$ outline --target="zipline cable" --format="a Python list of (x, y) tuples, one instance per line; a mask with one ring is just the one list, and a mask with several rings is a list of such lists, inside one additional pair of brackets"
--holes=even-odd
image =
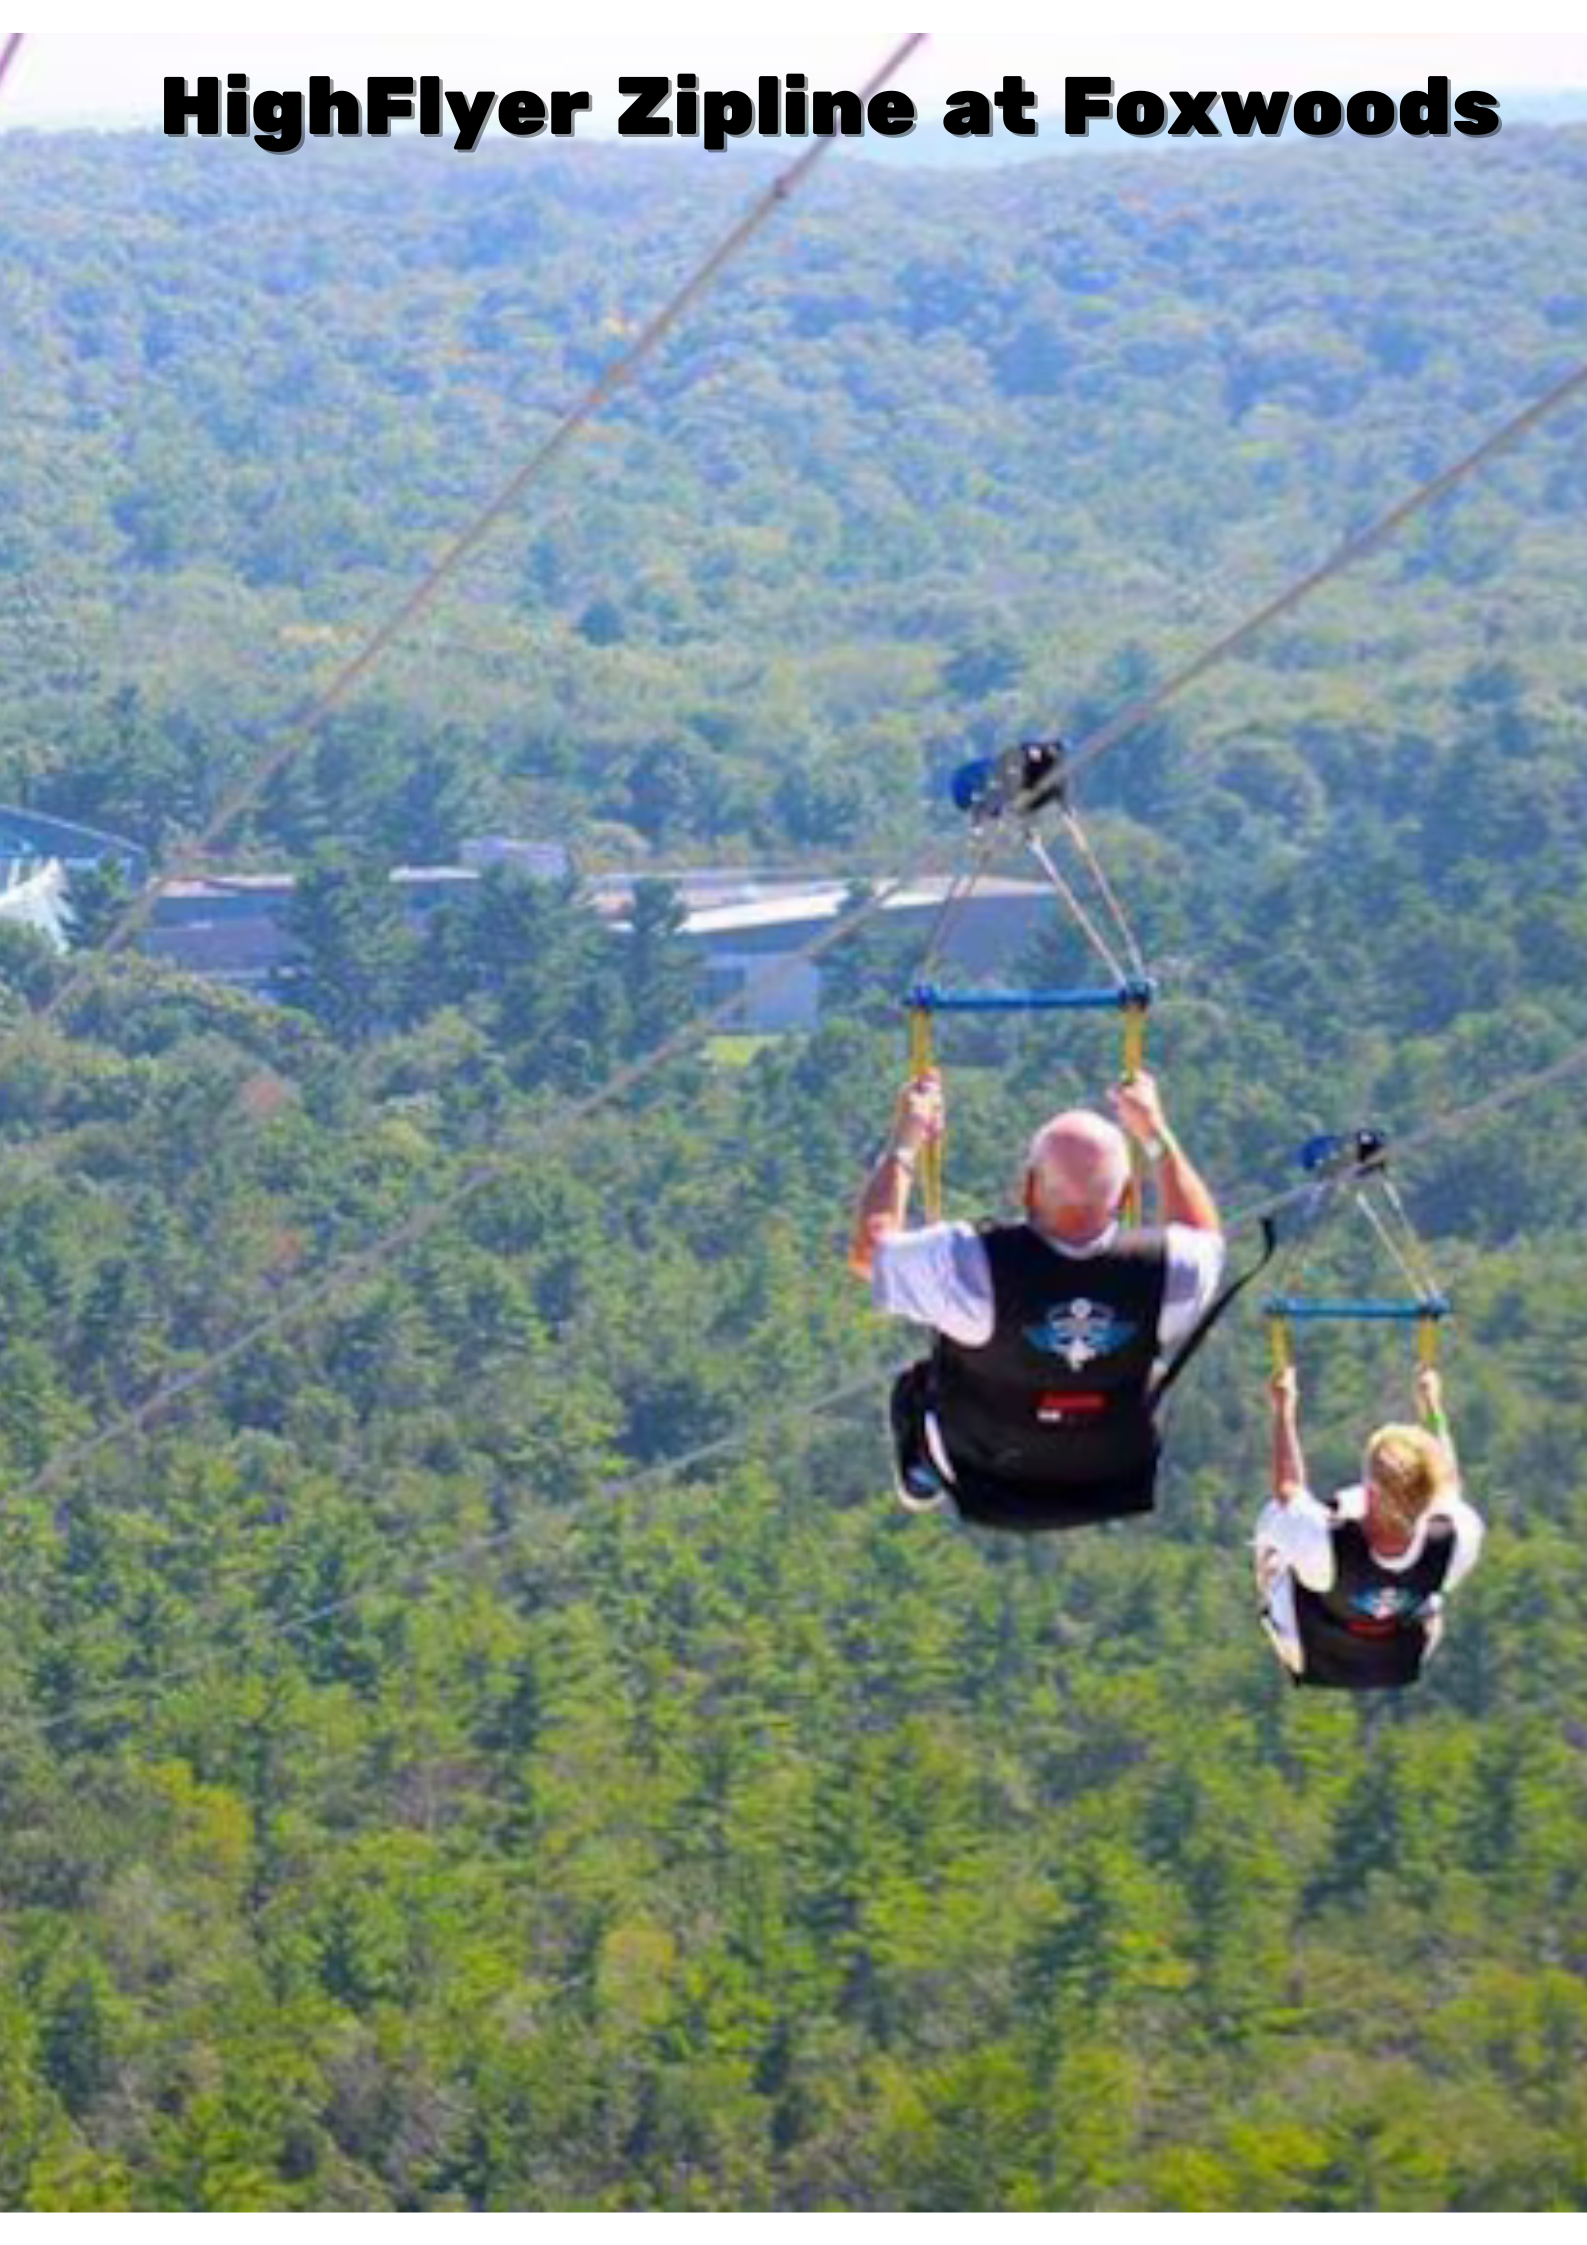
[[(1064, 805), (1060, 813), (1061, 822), (1075, 850), (1087, 868), (1121, 939), (1133, 974), (1143, 982), (1149, 979), (1147, 961), (1098, 854), (1092, 846), (1081, 822), (1072, 809)], [(1122, 982), (1126, 977), (1120, 975), (1116, 978)]]
[(0, 46), (0, 88), (3, 88), (8, 73), (23, 43), (25, 35), (21, 33), (11, 33), (6, 36), (3, 46)]
[[(573, 1129), (618, 1092), (616, 1079), (556, 1117), (543, 1133), (468, 1172), (452, 1191), (364, 1250), (312, 1279), (298, 1296), (169, 1382), (97, 1433), (58, 1452), (12, 1494), (20, 1499), (46, 1492), (68, 1470), (124, 1436), (140, 1433), (159, 1412), (191, 1393), (257, 1343), (319, 1311), (371, 1277), (393, 1255), (427, 1235), (471, 1195), (505, 1174), (508, 1162), (526, 1153), (550, 1150), (565, 1129)], [(1466, 1125), (1587, 1068), (1587, 1039), (1556, 1061), (1440, 1119), (1438, 1125), (1395, 1141), (1398, 1157), (1409, 1147), (1461, 1131)], [(1316, 1200), (1320, 1188), (1314, 1181), (1287, 1188), (1239, 1210), (1224, 1223), (1225, 1234), (1246, 1229), (1308, 1199)], [(691, 1022), (664, 1046), (622, 1071), (623, 1089), (631, 1087), (680, 1051), (698, 1024)], [(825, 945), (837, 942), (876, 900), (871, 898), (787, 963), (790, 970)], [(724, 1001), (707, 1020), (736, 1008), (737, 996)], [(1338, 1188), (1351, 1181), (1348, 1171), (1332, 1184)]]
[[(734, 1452), (778, 1428), (790, 1431), (875, 1395), (878, 1384), (903, 1366), (881, 1362), (831, 1388), (745, 1416), (724, 1433), (599, 1487), (598, 1496), (604, 1505), (669, 1485), (682, 1475)], [(287, 1643), (354, 1609), (364, 1598), (400, 1591), (409, 1597), (471, 1560), (508, 1550), (533, 1527), (543, 1528), (564, 1516), (537, 1513), (453, 1546), (417, 1564), (359, 1584), (256, 1633), (255, 1644)], [(44, 1734), (168, 1696), (170, 1692), (206, 1673), (215, 1655), (213, 1646), (204, 1654), (133, 1687), (118, 1687), (26, 1725), (0, 1726), (0, 1741)], [(1226, 1223), (1225, 1234), (1245, 1230), (1319, 1193), (1316, 1182), (1308, 1182), (1282, 1190), (1237, 1211)], [(245, 1589), (272, 1570), (281, 1554), (271, 1552), (260, 1569), (235, 1570), (219, 1582), (223, 1590)], [(1333, 1182), (1340, 1190), (1352, 1182), (1347, 1172)]]
[(1397, 1154), (1436, 1142), (1439, 1138), (1463, 1133), (1470, 1124), (1501, 1111), (1533, 1093), (1550, 1089), (1587, 1067), (1587, 1041), (1570, 1048), (1556, 1060), (1523, 1077), (1504, 1082), (1480, 1098), (1424, 1124), (1394, 1141)]
[(1069, 771), (1075, 776), (1265, 629), (1331, 580), (1379, 547), (1408, 520), (1452, 490), (1500, 452), (1510, 447), (1587, 387), (1587, 362), (1582, 363), (1460, 458), (1418, 486), (1367, 527), (1343, 540), (1321, 563), (1289, 585), (1077, 745), (1070, 758)]
[[(532, 454), (463, 529), (408, 594), (287, 726), (280, 741), (224, 798), (201, 830), (174, 853), (170, 864), (149, 882), (111, 927), (99, 952), (118, 952), (146, 925), (166, 881), (185, 877), (279, 773), (299, 756), (324, 718), (334, 711), (394, 644), (431, 605), (444, 584), (604, 406), (624, 388), (740, 252), (795, 193), (833, 145), (831, 136), (820, 136), (778, 175), (645, 326), (635, 340), (591, 385)], [(859, 92), (861, 105), (890, 82), (928, 37), (912, 33), (892, 51)], [(82, 971), (68, 977), (41, 1012), (49, 1020), (65, 1002)]]
[(1370, 1182), (1355, 1192), (1355, 1203), (1414, 1296), (1425, 1295), (1436, 1291), (1431, 1282), (1431, 1274), (1417, 1253), (1414, 1262), (1409, 1231), (1403, 1243), (1370, 1199)]
[(929, 979), (954, 925), (971, 899), (979, 882), (985, 873), (992, 851), (992, 836), (984, 832), (973, 840), (969, 865), (960, 868), (949, 883), (942, 905), (930, 928), (922, 957), (916, 971), (918, 981)]
[[(691, 1016), (674, 1034), (505, 1153), (490, 1157), (468, 1172), (452, 1190), (364, 1249), (330, 1266), (269, 1315), (237, 1335), (105, 1427), (54, 1455), (17, 1493), (27, 1496), (54, 1485), (59, 1475), (125, 1435), (137, 1433), (167, 1405), (196, 1390), (263, 1339), (322, 1314), (394, 1256), (426, 1236), (474, 1194), (505, 1173), (509, 1162), (523, 1154), (554, 1150), (566, 1136), (700, 1042), (740, 1008), (744, 995), (735, 991), (702, 1014)], [(1553, 1062), (1398, 1140), (1399, 1153), (1451, 1133), (1587, 1069), (1587, 1039)], [(787, 956), (765, 980), (770, 988), (853, 933), (889, 900), (925, 875), (927, 862), (875, 890), (811, 942)]]
[[(1081, 744), (1070, 759), (1070, 773), (1093, 761), (1276, 619), (1377, 545), (1421, 508), (1443, 495), (1587, 386), (1586, 361), (1461, 458), (1410, 493), (1372, 526), (1342, 543), (1323, 563), (1292, 584)], [(467, 1173), (453, 1192), (326, 1273), (272, 1313), (106, 1427), (48, 1462), (25, 1488), (49, 1486), (56, 1473), (144, 1424), (170, 1401), (190, 1392), (262, 1339), (325, 1309), (449, 1215), (451, 1210), (502, 1173), (499, 1157)], [(577, 1127), (703, 1038), (743, 1002), (737, 992), (701, 1015), (565, 1112), (563, 1130)], [(808, 946), (787, 956), (783, 972), (790, 973), (851, 933), (921, 871), (879, 888)], [(554, 435), (439, 566), (449, 567), (517, 495), (529, 473), (548, 457)], [(327, 690), (359, 674), (414, 612), (415, 594)], [(780, 197), (777, 181), (713, 255), (712, 275)], [(619, 364), (631, 373), (641, 345), (675, 320), (684, 300), (681, 291)], [(616, 381), (608, 374), (564, 426), (569, 433), (588, 416), (598, 390), (604, 397)], [(531, 1135), (523, 1151), (545, 1151), (563, 1136), (554, 1123)], [(1544, 1083), (1587, 1063), (1586, 1045), (1544, 1073)], [(817, 160), (823, 141), (780, 178), (782, 193)], [(919, 34), (889, 57), (875, 83), (880, 83), (918, 44)], [(71, 978), (43, 1011), (45, 1018), (65, 1000)], [(690, 298), (700, 290), (704, 266), (687, 286)], [(138, 901), (151, 910), (153, 890)]]
[(1056, 894), (1096, 953), (1107, 973), (1122, 987), (1129, 979), (1127, 973), (1081, 900), (1077, 892), (1058, 867), (1041, 836), (1032, 828), (1026, 835), (1027, 846), (1040, 864)]
[[(310, 1276), (268, 1315), (228, 1339), (197, 1364), (161, 1383), (147, 1398), (92, 1434), (56, 1453), (14, 1493), (25, 1497), (53, 1487), (60, 1476), (123, 1436), (137, 1433), (164, 1409), (199, 1388), (265, 1339), (324, 1314), (341, 1298), (374, 1276), (386, 1263), (434, 1232), (480, 1191), (510, 1175), (513, 1164), (528, 1155), (554, 1151), (598, 1113), (622, 1099), (671, 1062), (685, 1055), (741, 1009), (746, 993), (733, 990), (707, 1010), (690, 1016), (673, 1034), (507, 1148), (475, 1162), (447, 1192), (423, 1206), (371, 1243)], [(762, 979), (761, 990), (770, 990), (847, 937), (922, 874), (916, 873), (879, 887)]]
[[(700, 1466), (726, 1456), (777, 1429), (794, 1430), (861, 1400), (873, 1400), (879, 1384), (903, 1367), (896, 1363), (879, 1363), (831, 1388), (742, 1417), (727, 1431), (681, 1453), (600, 1485), (597, 1493), (603, 1505), (663, 1487)], [(399, 1567), (375, 1582), (365, 1581), (256, 1633), (256, 1643), (288, 1642), (349, 1611), (368, 1597), (400, 1590), (408, 1596), (469, 1561), (512, 1548), (531, 1528), (547, 1526), (548, 1515), (536, 1514), (466, 1540), (405, 1569)], [(160, 1674), (137, 1687), (118, 1687), (26, 1726), (29, 1734), (44, 1734), (158, 1698), (207, 1672), (214, 1654), (213, 1646), (202, 1656)], [(1226, 1232), (1244, 1229), (1318, 1192), (1314, 1183), (1291, 1187), (1239, 1212), (1227, 1223)], [(225, 1592), (246, 1589), (272, 1571), (282, 1555), (271, 1551), (259, 1567), (224, 1572), (215, 1586)], [(0, 1740), (23, 1736), (24, 1725), (0, 1728)]]
[[(775, 1406), (682, 1453), (600, 1486), (601, 1501), (633, 1498), (740, 1448), (771, 1431), (839, 1410), (848, 1403), (874, 1397), (877, 1380), (886, 1376), (886, 1367), (875, 1367), (820, 1395)], [(256, 1633), (256, 1643), (288, 1642), (353, 1609), (360, 1601), (381, 1591), (412, 1593), (469, 1561), (511, 1548), (532, 1526), (543, 1527), (563, 1520), (576, 1528), (577, 1519), (553, 1511), (515, 1520), (506, 1527), (472, 1537), (408, 1569), (396, 1569), (383, 1582), (359, 1584)], [(118, 1687), (31, 1723), (0, 1727), (0, 1741), (50, 1732), (153, 1698), (159, 1699), (210, 1670), (217, 1648), (211, 1645), (204, 1654), (153, 1677), (141, 1688)], [(261, 1568), (248, 1577), (235, 1572), (221, 1587), (243, 1589), (270, 1569)]]
[[(725, 1455), (776, 1426), (796, 1427), (868, 1395), (898, 1366), (881, 1365), (810, 1397), (749, 1416), (722, 1435), (600, 1488), (603, 1500), (669, 1483), (699, 1465)], [(1459, 1135), (1473, 1124), (1587, 1067), (1587, 1039), (1557, 1060), (1443, 1116), (1421, 1131), (1395, 1140), (1397, 1160), (1411, 1146)], [(487, 1536), (472, 1538), (403, 1575), (402, 1586), (411, 1591), (476, 1555), (509, 1547), (532, 1523), (522, 1520)], [(57, 1716), (40, 1718), (29, 1730), (45, 1731), (146, 1699), (150, 1690), (165, 1691), (203, 1671), (194, 1663), (135, 1690), (119, 1690)], [(1241, 1232), (1304, 1201), (1318, 1202), (1319, 1184), (1312, 1180), (1281, 1190), (1236, 1210), (1224, 1225), (1225, 1235)], [(267, 1642), (299, 1635), (392, 1583), (363, 1584), (290, 1618), (264, 1635)], [(1325, 1203), (1343, 1189), (1373, 1174), (1369, 1168), (1341, 1174), (1322, 1189)], [(21, 1494), (39, 1489), (57, 1461), (51, 1461)], [(1296, 1242), (1302, 1258), (1309, 1258), (1316, 1232)], [(225, 1581), (224, 1588), (248, 1587), (240, 1570)], [(120, 1423), (93, 1443), (96, 1448), (125, 1427)]]
[[(298, 719), (285, 748), (227, 802), (191, 848), (201, 851), (303, 745), (303, 736), (358, 680), (433, 597), (441, 582), (601, 404), (625, 383), (678, 316), (819, 157), (823, 142), (789, 169), (624, 358), (586, 397), (399, 609)], [(1075, 756), (1075, 768), (1098, 757), (1325, 582), (1370, 552), (1420, 509), (1432, 503), (1587, 385), (1586, 363), (1457, 462), (1411, 493), (1368, 529), (1348, 539), (1327, 559), (1082, 743)], [(1425, 1127), (1401, 1146), (1445, 1136), (1587, 1066), (1586, 1042), (1547, 1067)], [(740, 1003), (737, 995), (696, 1020), (571, 1111), (574, 1124), (625, 1093), (685, 1045), (693, 1043)], [(344, 1285), (360, 1283), (384, 1258), (433, 1227), (412, 1222), (343, 1265)], [(901, 880), (871, 897), (788, 962), (790, 969), (849, 933), (903, 885)], [(203, 1365), (163, 1390), (88, 1446), (96, 1449), (197, 1383)], [(111, 947), (118, 947), (146, 919), (159, 888), (154, 883), (112, 934)], [(468, 1174), (444, 1205), (445, 1213), (502, 1171), (499, 1161)], [(223, 1361), (302, 1313), (291, 1307), (228, 1346)], [(892, 74), (920, 41), (916, 34), (885, 63), (873, 86)], [(0, 59), (0, 81), (22, 38), (13, 33)], [(666, 1469), (673, 1475), (699, 1459), (692, 1452)], [(60, 1461), (50, 1461), (29, 1488), (40, 1486)], [(1270, 1206), (1294, 1200), (1310, 1188), (1298, 1188)], [(64, 986), (45, 1011), (52, 1012), (68, 995)], [(529, 1150), (546, 1142), (532, 1134)], [(219, 1354), (206, 1369), (219, 1369)]]
[[(624, 387), (682, 316), (779, 206), (793, 194), (830, 144), (822, 138), (781, 174), (606, 373), (602, 374), (498, 495), (476, 516), (410, 594), (288, 727), (282, 743), (221, 804), (209, 822), (145, 888), (109, 932), (99, 952), (118, 951), (147, 923), (166, 880), (183, 877), (280, 770), (301, 752), (319, 721), (332, 711), (402, 632), (428, 607), (444, 581), (597, 411)], [(1404, 522), (1441, 497), (1587, 387), (1586, 361), (1454, 463), (1417, 487), (1370, 526), (1346, 539), (1333, 553), (1080, 743), (1069, 760), (1075, 775), (1312, 593), (1388, 539)], [(883, 63), (863, 90), (862, 100), (882, 86), (912, 55), (928, 35), (912, 33)], [(84, 974), (81, 967), (70, 974), (41, 1011), (40, 1018), (53, 1019)], [(7, 58), (23, 37), (13, 33)]]

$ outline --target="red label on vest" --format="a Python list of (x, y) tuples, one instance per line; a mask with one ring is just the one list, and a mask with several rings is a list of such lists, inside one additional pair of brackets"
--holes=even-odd
[(1038, 1396), (1035, 1407), (1036, 1416), (1044, 1423), (1060, 1423), (1069, 1418), (1092, 1419), (1106, 1412), (1109, 1400), (1106, 1395), (1092, 1392), (1066, 1393), (1048, 1391)]

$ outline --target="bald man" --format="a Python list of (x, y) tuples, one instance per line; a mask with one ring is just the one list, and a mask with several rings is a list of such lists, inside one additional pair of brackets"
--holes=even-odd
[[(935, 1329), (935, 1353), (900, 1376), (891, 1401), (901, 1500), (912, 1510), (948, 1508), (979, 1524), (1022, 1531), (1062, 1528), (1151, 1510), (1159, 1445), (1153, 1392), (1166, 1364), (1192, 1335), (1216, 1296), (1225, 1258), (1215, 1201), (1168, 1126), (1158, 1085), (1144, 1070), (1112, 1092), (1117, 1122), (1083, 1108), (1056, 1114), (1038, 1130), (1027, 1153), (1022, 1224), (906, 1226), (919, 1152), (943, 1130), (942, 1089), (935, 1075), (918, 1078), (901, 1093), (889, 1142), (861, 1194), (850, 1261), (870, 1281), (875, 1307)], [(1124, 1230), (1119, 1217), (1130, 1172), (1128, 1137), (1140, 1143), (1157, 1180), (1165, 1222), (1161, 1229)]]

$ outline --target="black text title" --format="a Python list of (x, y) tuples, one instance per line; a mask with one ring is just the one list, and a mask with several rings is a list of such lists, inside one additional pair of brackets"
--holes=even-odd
[[(335, 86), (328, 76), (310, 76), (307, 89), (253, 89), (245, 73), (164, 80), (164, 130), (167, 135), (247, 136), (269, 152), (289, 153), (309, 138), (387, 136), (396, 125), (429, 137), (448, 135), (457, 151), (475, 149), (492, 120), (511, 138), (570, 137), (592, 105), (589, 90), (467, 89), (448, 88), (438, 76), (368, 78), (362, 95)], [(1498, 100), (1481, 89), (1454, 93), (1443, 75), (1398, 95), (1370, 88), (1343, 95), (1329, 91), (1131, 90), (1115, 95), (1113, 80), (1095, 75), (1064, 79), (1060, 131), (1073, 138), (1107, 122), (1131, 138), (1278, 136), (1289, 125), (1305, 136), (1326, 138), (1343, 131), (1370, 138), (1398, 131), (1413, 137), (1491, 134), (1499, 129)], [(744, 137), (906, 137), (919, 122), (915, 103), (903, 92), (885, 88), (866, 97), (849, 89), (811, 89), (803, 73), (758, 77), (754, 89), (702, 87), (695, 72), (675, 76), (622, 76), (616, 86), (625, 103), (616, 127), (619, 137), (696, 139), (715, 152)], [(944, 131), (956, 139), (1038, 135), (1038, 96), (1018, 75), (1006, 75), (997, 91), (963, 89), (950, 95), (942, 117)]]

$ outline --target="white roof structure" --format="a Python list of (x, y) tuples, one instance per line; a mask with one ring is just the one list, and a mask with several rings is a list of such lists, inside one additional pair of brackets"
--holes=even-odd
[(68, 932), (73, 916), (66, 894), (66, 875), (59, 860), (51, 858), (33, 871), (25, 871), (16, 859), (8, 862), (5, 886), (0, 889), (0, 919), (30, 926), (44, 936), (58, 952), (65, 953), (69, 947)]
[[(836, 918), (853, 892), (846, 884), (821, 882), (801, 888), (790, 885), (775, 893), (726, 904), (696, 906), (687, 910), (684, 925), (690, 935), (721, 934)], [(883, 900), (880, 908), (884, 913), (939, 908), (944, 902), (951, 884), (947, 879), (932, 876), (901, 887)], [(990, 875), (979, 882), (973, 894), (980, 900), (1042, 900), (1048, 893), (1039, 882)]]

